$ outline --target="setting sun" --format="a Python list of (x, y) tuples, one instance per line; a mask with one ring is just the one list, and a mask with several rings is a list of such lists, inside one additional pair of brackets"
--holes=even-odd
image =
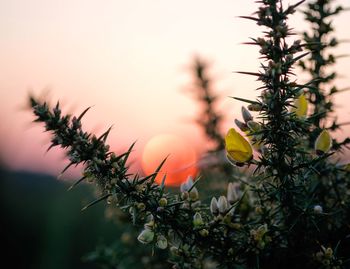
[(165, 157), (169, 156), (162, 169), (156, 179), (156, 183), (160, 183), (164, 175), (166, 175), (166, 179), (165, 184), (169, 186), (177, 186), (186, 180), (188, 176), (195, 176), (197, 171), (196, 164), (197, 157), (193, 147), (180, 137), (170, 134), (160, 134), (150, 139), (144, 148), (142, 156), (142, 167), (145, 173), (149, 174), (153, 173)]

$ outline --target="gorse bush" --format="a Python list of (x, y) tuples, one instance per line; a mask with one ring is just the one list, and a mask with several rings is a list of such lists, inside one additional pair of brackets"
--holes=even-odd
[[(79, 116), (62, 115), (59, 104), (51, 108), (46, 102), (30, 97), (31, 105), (38, 122), (43, 122), (47, 131), (52, 133), (51, 147), (60, 146), (66, 149), (70, 163), (64, 170), (73, 165), (84, 164), (82, 176), (72, 187), (83, 181), (95, 184), (101, 195), (83, 209), (102, 201), (129, 214), (133, 224), (142, 227), (137, 238), (141, 243), (153, 246), (156, 252), (168, 250), (170, 263), (177, 268), (350, 268), (350, 191), (349, 166), (337, 162), (335, 156), (349, 143), (348, 139), (338, 143), (333, 137), (332, 131), (342, 126), (336, 122), (329, 122), (329, 113), (333, 111), (332, 95), (339, 91), (332, 83), (335, 73), (327, 74), (325, 68), (337, 58), (325, 55), (325, 50), (338, 44), (336, 38), (326, 42), (325, 38), (332, 30), (332, 24), (325, 20), (343, 10), (339, 7), (333, 8), (330, 1), (314, 1), (309, 3), (305, 14), (307, 20), (317, 25), (311, 34), (304, 34), (305, 41), (292, 40), (296, 35), (288, 25), (288, 19), (304, 1), (286, 6), (280, 1), (272, 0), (257, 1), (258, 9), (253, 15), (241, 17), (255, 22), (261, 29), (262, 35), (246, 43), (258, 47), (262, 61), (260, 70), (253, 72), (238, 72), (256, 77), (262, 83), (258, 89), (259, 95), (254, 101), (233, 97), (247, 104), (242, 109), (242, 118), (235, 119), (237, 127), (229, 129), (224, 139), (227, 159), (236, 168), (229, 178), (230, 182), (227, 187), (227, 195), (215, 195), (208, 205), (201, 200), (200, 180), (189, 179), (181, 185), (179, 194), (165, 191), (165, 177), (159, 186), (154, 181), (165, 160), (153, 174), (144, 176), (129, 173), (127, 161), (131, 153), (133, 145), (124, 153), (118, 155), (110, 151), (106, 142), (110, 129), (98, 137), (82, 129), (81, 120), (88, 109)], [(311, 81), (304, 84), (298, 82), (294, 74), (294, 68), (300, 59), (304, 59), (301, 66), (311, 74)], [(220, 146), (221, 141), (215, 130), (210, 130)], [(237, 172), (241, 166), (246, 166), (245, 172)]]

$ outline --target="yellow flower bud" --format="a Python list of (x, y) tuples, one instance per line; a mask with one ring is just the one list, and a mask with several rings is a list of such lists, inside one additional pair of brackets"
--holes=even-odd
[(295, 100), (294, 105), (295, 107), (291, 110), (300, 118), (305, 117), (307, 114), (308, 106), (308, 102), (305, 95), (303, 93)]
[(327, 130), (323, 130), (319, 135), (316, 140), (315, 143), (315, 148), (316, 154), (321, 155), (328, 152), (330, 149), (332, 145), (332, 140), (330, 135), (328, 131)]
[(233, 128), (231, 128), (228, 132), (225, 138), (225, 147), (227, 152), (227, 156), (235, 162), (238, 163), (243, 163), (248, 161), (252, 159), (252, 148), (248, 141), (240, 134)]

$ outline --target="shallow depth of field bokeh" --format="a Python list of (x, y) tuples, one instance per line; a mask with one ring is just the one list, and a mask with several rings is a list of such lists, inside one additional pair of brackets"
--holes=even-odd
[[(257, 36), (255, 24), (236, 18), (254, 11), (254, 1), (234, 0), (189, 0), (167, 1), (162, 0), (98, 1), (86, 1), (2, 0), (0, 7), (0, 165), (12, 172), (2, 172), (3, 185), (5, 213), (13, 218), (6, 224), (14, 229), (21, 229), (20, 223), (34, 233), (28, 240), (39, 239), (37, 248), (44, 253), (37, 254), (37, 268), (45, 268), (45, 258), (62, 249), (69, 252), (68, 243), (61, 240), (59, 246), (51, 245), (56, 239), (47, 234), (53, 234), (58, 238), (69, 238), (64, 229), (71, 235), (85, 225), (78, 224), (71, 229), (69, 217), (73, 216), (77, 222), (94, 220), (98, 210), (88, 213), (81, 218), (79, 208), (82, 203), (79, 199), (87, 199), (84, 194), (75, 198), (77, 210), (73, 212), (56, 212), (58, 200), (47, 204), (38, 198), (46, 199), (53, 190), (70, 206), (62, 196), (66, 195), (62, 186), (51, 178), (44, 179), (48, 191), (42, 187), (40, 179), (35, 180), (35, 174), (19, 173), (15, 171), (27, 171), (52, 175), (57, 175), (67, 162), (62, 151), (56, 149), (45, 154), (50, 137), (42, 132), (42, 126), (31, 124), (33, 117), (26, 105), (28, 93), (47, 96), (50, 100), (60, 100), (66, 112), (79, 113), (89, 106), (93, 106), (84, 119), (85, 128), (100, 133), (113, 124), (109, 142), (115, 151), (124, 150), (137, 139), (133, 169), (141, 169), (141, 160), (145, 146), (153, 137), (163, 134), (178, 136), (198, 157), (207, 150), (205, 137), (193, 120), (200, 108), (186, 91), (191, 85), (190, 65), (194, 55), (201, 55), (211, 63), (211, 74), (215, 81), (214, 87), (223, 98), (218, 109), (226, 115), (226, 128), (233, 125), (234, 115), (238, 114), (241, 104), (227, 97), (235, 95), (244, 98), (254, 98), (257, 84), (250, 78), (232, 72), (239, 70), (252, 71), (259, 66), (257, 49), (239, 44), (248, 40), (248, 36)], [(341, 76), (336, 82), (340, 89), (350, 86), (350, 60), (346, 57), (338, 60), (336, 68)], [(350, 109), (348, 105), (350, 92), (336, 96), (338, 122), (349, 121)], [(348, 13), (343, 13), (335, 21), (337, 37), (347, 40), (350, 36)], [(36, 207), (35, 214), (16, 219), (11, 209), (22, 212), (30, 199), (29, 213)], [(297, 31), (302, 31), (307, 27), (300, 14), (291, 22)], [(336, 54), (346, 54), (350, 48), (350, 43), (340, 45)], [(155, 157), (167, 157), (171, 148), (162, 147)], [(350, 129), (346, 126), (337, 136), (344, 138)], [(107, 223), (96, 223), (95, 235), (100, 227), (109, 227)], [(64, 214), (68, 221), (60, 225), (54, 221), (59, 220)], [(39, 219), (46, 215), (44, 223), (31, 222), (34, 217)], [(31, 199), (30, 189), (35, 189), (38, 195)], [(56, 268), (71, 268), (67, 257), (66, 264)], [(78, 172), (74, 170), (66, 178), (73, 178)], [(45, 229), (40, 236), (36, 233), (38, 227)], [(192, 165), (195, 161), (189, 158), (187, 165)], [(97, 235), (89, 245), (94, 246)], [(171, 167), (175, 171), (183, 167)], [(19, 239), (23, 239), (21, 234), (16, 233)], [(14, 184), (20, 184), (22, 191)], [(350, 157), (343, 155), (344, 160)]]
[[(216, 87), (222, 96), (237, 95), (243, 97), (254, 97), (256, 84), (251, 78), (233, 73), (238, 70), (255, 70), (258, 66), (257, 49), (239, 44), (257, 33), (254, 23), (240, 20), (237, 16), (254, 12), (254, 1), (244, 1), (243, 5), (231, 0), (214, 1), (106, 1), (102, 3), (98, 1), (14, 1), (0, 2), (0, 70), (0, 112), (2, 124), (0, 128), (1, 154), (3, 160), (10, 168), (49, 172), (56, 175), (62, 166), (62, 154), (56, 151), (43, 156), (48, 139), (39, 127), (30, 125), (32, 117), (24, 107), (29, 90), (37, 94), (47, 93), (51, 100), (59, 99), (67, 111), (78, 113), (88, 106), (94, 106), (83, 123), (91, 129), (101, 133), (109, 125), (114, 124), (110, 142), (114, 149), (124, 148), (137, 139), (136, 155), (140, 156), (144, 146), (150, 138), (161, 133), (180, 135), (192, 144), (196, 150), (203, 150), (202, 134), (192, 121), (198, 107), (183, 91), (190, 86), (191, 78), (189, 68), (193, 55), (198, 54), (212, 61), (212, 74), (216, 81)], [(224, 97), (221, 106), (228, 118), (226, 126), (232, 125), (233, 115), (239, 111), (241, 104)], [(338, 82), (339, 88), (348, 86), (350, 82), (347, 72), (350, 66), (350, 61), (345, 58), (339, 60), (336, 68), (343, 77)], [(350, 35), (346, 13), (336, 19), (337, 34), (340, 39), (347, 39)], [(348, 118), (350, 111), (347, 105), (348, 94), (337, 95), (338, 115), (342, 120)], [(306, 25), (299, 14), (292, 22), (299, 31), (305, 29)], [(349, 49), (348, 43), (339, 46), (339, 54), (345, 54)]]

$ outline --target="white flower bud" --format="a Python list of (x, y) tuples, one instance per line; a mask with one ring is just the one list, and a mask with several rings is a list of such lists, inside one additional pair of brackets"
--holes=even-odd
[(210, 210), (213, 215), (217, 215), (219, 213), (218, 202), (216, 198), (214, 197), (213, 197), (210, 204)]
[(199, 195), (198, 191), (196, 187), (193, 187), (189, 194), (190, 199), (193, 201), (197, 201), (199, 199)]
[(220, 196), (218, 200), (218, 207), (219, 211), (221, 214), (225, 214), (228, 208), (228, 205), (227, 200), (225, 196)]
[(186, 182), (182, 182), (184, 183), (181, 183), (180, 188), (180, 192), (182, 192), (182, 193), (187, 191), (187, 186)]
[(180, 186), (180, 190), (181, 192), (185, 192), (189, 190), (193, 185), (194, 184), (193, 179), (191, 176), (189, 176), (186, 181), (187, 182), (183, 182)]
[(247, 125), (252, 132), (257, 132), (261, 130), (261, 125), (258, 123), (254, 121), (249, 121), (248, 120)]
[(193, 186), (194, 182), (192, 177), (190, 176), (188, 176), (186, 183), (186, 184), (188, 188), (189, 189)]
[(144, 224), (144, 228), (147, 229), (149, 229), (150, 230), (154, 228), (155, 224), (154, 220), (153, 219), (148, 222)]
[(246, 123), (249, 121), (253, 120), (253, 118), (249, 111), (243, 106), (242, 106), (241, 110), (242, 116), (243, 118)]
[(228, 185), (227, 192), (227, 199), (228, 203), (232, 205), (233, 204), (239, 199), (241, 195), (240, 186), (238, 183), (231, 183), (231, 181)]
[(248, 125), (247, 127), (246, 123), (244, 123), (237, 119), (234, 120), (234, 121), (237, 127), (243, 132), (245, 132), (249, 130)]
[(163, 207), (165, 207), (167, 204), (167, 199), (164, 197), (162, 197), (159, 201), (159, 205)]
[(318, 205), (315, 205), (313, 209), (315, 214), (322, 214), (323, 213), (323, 209), (322, 206)]
[(139, 241), (144, 244), (147, 244), (152, 242), (154, 238), (154, 232), (152, 230), (148, 229), (144, 229), (139, 235), (137, 238), (138, 240)]
[(162, 236), (164, 235), (160, 235), (156, 237), (158, 238), (157, 239), (156, 246), (161, 249), (166, 249), (168, 245), (168, 241), (167, 241), (166, 237)]

